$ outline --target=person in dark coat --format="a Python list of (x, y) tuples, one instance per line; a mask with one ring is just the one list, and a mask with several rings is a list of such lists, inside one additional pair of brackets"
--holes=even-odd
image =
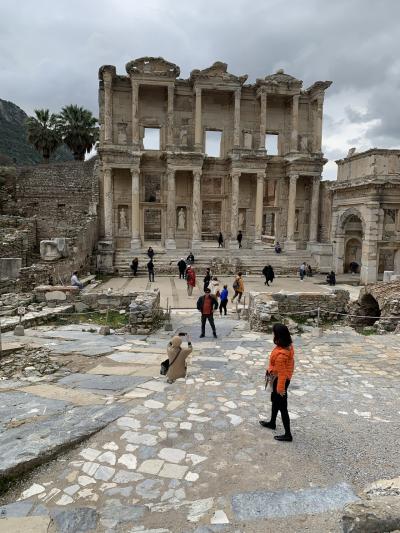
[(132, 272), (135, 277), (137, 276), (138, 264), (138, 259), (136, 256), (132, 261), (130, 267), (130, 268)]
[(187, 262), (189, 265), (194, 264), (195, 259), (193, 254), (194, 253), (190, 252), (187, 258)]
[(336, 284), (336, 276), (334, 271), (331, 271), (327, 276), (327, 283), (331, 286), (335, 286)]
[(181, 258), (179, 262), (177, 264), (179, 271), (179, 279), (185, 279), (186, 263), (184, 259), (185, 258)]
[(281, 246), (279, 242), (276, 242), (276, 243), (274, 248), (276, 253), (278, 254), (282, 252), (282, 250)]
[(153, 247), (149, 247), (147, 253), (148, 256), (150, 260), (153, 260), (155, 253), (153, 249), (151, 248)]
[(240, 243), (242, 243), (243, 235), (241, 230), (240, 229), (237, 235), (237, 239), (239, 246), (239, 248), (242, 248), (242, 244)]
[(204, 288), (204, 292), (208, 287), (210, 283), (211, 279), (211, 275), (210, 268), (207, 268), (205, 276), (203, 280), (204, 285), (203, 290)]
[(200, 338), (205, 337), (205, 329), (206, 321), (208, 320), (212, 330), (214, 338), (217, 338), (216, 330), (213, 315), (214, 310), (218, 309), (218, 301), (216, 297), (211, 294), (211, 290), (207, 287), (204, 292), (205, 294), (198, 299), (197, 304), (197, 308), (201, 313), (201, 333)]
[(266, 265), (263, 270), (262, 272), (265, 277), (265, 285), (269, 286), (269, 282), (273, 282), (275, 276), (274, 273), (273, 269), (271, 265)]
[(147, 267), (149, 276), (149, 280), (150, 282), (154, 282), (154, 264), (151, 258), (150, 260), (147, 264)]
[(308, 264), (307, 267), (307, 275), (308, 277), (312, 277), (313, 275), (313, 273), (312, 268), (310, 264)]
[(223, 232), (220, 232), (218, 238), (218, 247), (223, 247), (224, 239), (222, 233)]

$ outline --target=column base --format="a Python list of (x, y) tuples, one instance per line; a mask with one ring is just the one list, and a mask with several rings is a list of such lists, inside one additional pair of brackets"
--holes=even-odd
[(239, 249), (239, 245), (237, 240), (230, 240), (229, 243), (229, 249)]
[(296, 251), (297, 249), (297, 245), (296, 241), (288, 240), (284, 242), (284, 250), (287, 251)]
[(131, 239), (130, 248), (132, 250), (140, 250), (142, 246), (141, 239), (139, 238), (133, 238)]
[(194, 250), (200, 250), (202, 247), (202, 241), (199, 239), (192, 239), (191, 244), (191, 249)]
[(165, 249), (170, 250), (175, 250), (176, 248), (176, 243), (175, 239), (166, 239), (165, 242)]

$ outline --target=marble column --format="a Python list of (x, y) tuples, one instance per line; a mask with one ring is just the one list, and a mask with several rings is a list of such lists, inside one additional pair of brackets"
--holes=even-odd
[(263, 211), (264, 189), (264, 185), (265, 173), (263, 172), (261, 173), (257, 173), (257, 185), (256, 194), (255, 217), (255, 230), (254, 247), (261, 246), (262, 225)]
[(234, 93), (234, 131), (233, 144), (235, 148), (239, 148), (240, 146), (240, 111), (241, 93), (241, 89), (236, 89)]
[(292, 126), (291, 137), (290, 152), (298, 152), (298, 134), (299, 112), (299, 95), (294, 95), (292, 98)]
[(169, 168), (167, 171), (167, 234), (165, 244), (165, 249), (176, 249), (175, 235), (176, 227), (176, 195), (175, 174), (175, 170)]
[(104, 94), (104, 143), (112, 143), (112, 74), (109, 72), (105, 72), (103, 76)]
[(312, 192), (310, 212), (309, 242), (317, 242), (318, 236), (319, 205), (320, 178), (319, 176), (314, 176), (312, 184)]
[(103, 171), (103, 182), (104, 204), (104, 233), (106, 240), (113, 240), (113, 193), (112, 168), (105, 168)]
[(295, 240), (295, 221), (296, 201), (296, 197), (297, 181), (299, 176), (296, 174), (292, 174), (289, 178), (289, 186), (288, 207), (287, 230), (287, 240), (285, 244), (285, 249), (291, 250), (296, 249)]
[(239, 183), (241, 171), (236, 170), (232, 171), (231, 178), (231, 213), (230, 244), (230, 248), (238, 248), (237, 236), (238, 228), (239, 199)]
[(140, 172), (138, 168), (131, 168), (131, 175), (132, 189), (131, 200), (132, 204), (131, 207), (132, 211), (131, 216), (132, 221), (131, 230), (131, 249), (136, 250), (141, 248), (140, 227), (140, 193), (139, 182)]
[(193, 183), (192, 206), (192, 249), (197, 249), (201, 248), (202, 215), (201, 188), (201, 177), (202, 173), (201, 170), (193, 170)]
[(275, 241), (278, 242), (281, 240), (281, 235), (280, 231), (281, 225), (281, 194), (282, 180), (275, 180), (274, 201), (274, 207), (276, 208), (274, 212), (275, 213), (274, 222), (274, 229)]
[(132, 144), (138, 147), (139, 143), (139, 127), (138, 112), (139, 90), (139, 83), (131, 77), (131, 88), (132, 110)]
[(174, 123), (173, 125), (174, 111), (174, 101), (175, 85), (168, 85), (168, 91), (167, 114), (167, 147), (172, 147), (174, 143), (173, 140), (173, 129)]
[(260, 138), (259, 149), (261, 150), (265, 150), (266, 127), (267, 127), (266, 119), (267, 107), (267, 95), (265, 91), (261, 91), (260, 96)]
[(314, 152), (320, 153), (322, 149), (322, 136), (323, 114), (323, 96), (319, 96), (314, 102), (313, 117), (314, 143)]
[(203, 151), (203, 144), (202, 121), (202, 89), (197, 87), (195, 90), (195, 149), (200, 150), (198, 151)]

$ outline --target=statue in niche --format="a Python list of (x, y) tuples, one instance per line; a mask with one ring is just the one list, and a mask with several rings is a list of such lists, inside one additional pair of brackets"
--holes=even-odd
[(180, 134), (180, 145), (186, 147), (188, 144), (188, 135), (187, 130), (186, 128), (182, 128)]
[(121, 208), (120, 210), (119, 217), (119, 225), (121, 230), (128, 230), (126, 214), (126, 212), (125, 208)]
[(245, 215), (244, 211), (239, 211), (239, 217), (238, 222), (240, 231), (245, 229), (244, 224), (245, 226)]
[(177, 218), (177, 229), (180, 230), (185, 230), (186, 228), (186, 215), (185, 210), (182, 206), (180, 209), (179, 207)]

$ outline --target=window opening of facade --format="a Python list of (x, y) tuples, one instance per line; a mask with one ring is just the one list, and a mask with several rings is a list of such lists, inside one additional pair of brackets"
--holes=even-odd
[(217, 157), (217, 158), (221, 157), (221, 146), (222, 132), (213, 130), (206, 130), (205, 145), (205, 152), (207, 156), (212, 157)]
[(265, 139), (265, 146), (268, 155), (278, 155), (278, 144), (279, 134), (271, 133), (267, 133)]
[(147, 128), (145, 127), (144, 129), (143, 146), (145, 150), (160, 150), (160, 129), (158, 128)]

